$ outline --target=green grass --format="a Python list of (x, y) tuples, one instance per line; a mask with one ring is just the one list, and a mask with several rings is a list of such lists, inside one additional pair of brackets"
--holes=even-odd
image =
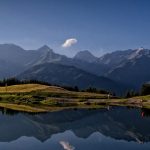
[[(103, 108), (109, 106), (107, 105), (124, 106), (134, 106), (139, 107), (150, 108), (150, 95), (148, 96), (136, 97), (128, 99), (124, 99), (114, 98), (112, 95), (108, 100), (107, 95), (103, 94), (90, 93), (86, 92), (77, 92), (69, 91), (59, 87), (53, 86), (48, 86), (37, 84), (23, 84), (21, 85), (17, 85), (5, 87), (0, 87), (0, 107), (3, 107), (15, 110), (31, 112), (40, 112), (53, 111), (62, 109), (75, 108)], [(142, 103), (141, 101), (142, 98)]]
[(108, 95), (92, 93), (84, 92), (77, 92), (69, 91), (59, 87), (53, 86), (48, 86), (37, 84), (23, 84), (21, 85), (17, 85), (5, 87), (0, 87), (0, 107), (3, 107), (15, 110), (33, 112), (39, 112), (55, 110), (66, 108), (80, 108), (103, 107), (99, 105), (96, 106), (96, 104), (90, 102), (89, 106), (87, 102), (89, 100), (99, 100), (106, 99)]
[(134, 97), (138, 99), (138, 98), (143, 100), (147, 100), (145, 101), (150, 100), (150, 95), (145, 95), (147, 96), (144, 96)]
[(143, 107), (149, 109), (150, 109), (150, 95), (146, 95), (148, 96), (141, 96), (140, 99), (142, 99), (143, 103)]
[(23, 84), (21, 85), (16, 85), (5, 87), (0, 87), (0, 93), (22, 93), (27, 92), (38, 91), (42, 90), (50, 92), (49, 91), (61, 92), (59, 91), (65, 91), (65, 89), (53, 86), (49, 86), (37, 84)]

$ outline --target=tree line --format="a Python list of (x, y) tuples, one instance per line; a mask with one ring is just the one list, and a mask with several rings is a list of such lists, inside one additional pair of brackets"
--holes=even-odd
[(150, 95), (150, 83), (146, 83), (144, 84), (143, 84), (139, 92), (132, 90), (127, 91), (125, 97), (128, 98), (136, 96), (141, 96)]
[(10, 78), (6, 79), (0, 80), (0, 86), (9, 86), (13, 85), (26, 84), (36, 84), (49, 85), (50, 87), (51, 84), (47, 82), (40, 81), (36, 80), (19, 80), (15, 78)]
[[(19, 80), (15, 78), (10, 78), (6, 79), (0, 80), (0, 86), (9, 86), (13, 85), (26, 84), (38, 84), (51, 86), (52, 84), (51, 84), (47, 82), (35, 80)], [(64, 86), (56, 85), (56, 84), (54, 85), (53, 83), (53, 86), (58, 86), (70, 91), (74, 91), (78, 92), (82, 91), (83, 92), (98, 93), (103, 94), (110, 94), (115, 96), (116, 95), (115, 93), (111, 93), (107, 91), (91, 87), (88, 88), (83, 90), (79, 89), (78, 86), (73, 86), (75, 87), (69, 86)], [(145, 83), (147, 84), (143, 84), (140, 91), (138, 92), (133, 90), (129, 90), (125, 93), (125, 97), (128, 98), (136, 96), (150, 95), (150, 83)]]

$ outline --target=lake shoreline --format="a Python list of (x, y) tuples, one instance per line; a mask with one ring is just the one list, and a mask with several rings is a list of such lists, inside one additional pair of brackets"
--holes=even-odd
[(137, 105), (132, 103), (132, 104), (115, 103), (117, 102), (113, 103), (114, 102), (108, 103), (107, 101), (107, 105), (99, 105), (101, 104), (97, 105), (92, 105), (94, 104), (88, 105), (90, 104), (86, 105), (86, 104), (78, 106), (70, 106), (66, 107), (62, 106), (58, 107), (54, 106), (44, 106), (34, 105), (34, 106), (18, 104), (4, 103), (0, 103), (0, 107), (3, 108), (4, 108), (17, 111), (23, 112), (36, 113), (51, 112), (64, 110), (69, 109), (108, 109), (109, 111), (110, 107), (116, 106), (117, 107), (124, 107), (141, 108), (145, 108), (149, 109), (149, 107), (144, 107), (141, 105)]

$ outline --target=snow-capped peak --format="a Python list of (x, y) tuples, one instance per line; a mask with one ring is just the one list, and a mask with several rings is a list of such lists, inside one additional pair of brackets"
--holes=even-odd
[(136, 54), (140, 53), (138, 52), (145, 50), (143, 49), (145, 48), (141, 47), (137, 49)]

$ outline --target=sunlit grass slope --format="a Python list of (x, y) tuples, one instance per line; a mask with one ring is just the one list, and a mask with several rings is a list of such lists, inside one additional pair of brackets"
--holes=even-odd
[[(72, 107), (76, 108), (78, 107), (82, 108), (93, 107), (98, 107), (95, 105), (93, 105), (91, 101), (95, 101), (95, 103), (100, 99), (106, 99), (108, 95), (102, 94), (91, 93), (85, 92), (77, 92), (69, 91), (63, 88), (55, 86), (49, 86), (37, 84), (23, 84), (21, 85), (16, 85), (4, 87), (0, 87), (0, 107), (2, 107), (16, 110), (32, 112), (39, 112), (55, 110), (62, 109), (63, 107), (68, 108), (72, 108)], [(101, 107), (100, 104), (99, 107)]]
[(139, 107), (150, 108), (150, 95), (146, 96), (132, 97), (134, 98), (124, 99), (120, 99), (116, 97), (110, 96), (109, 100), (107, 94), (101, 94), (85, 92), (79, 92), (69, 91), (63, 88), (55, 86), (49, 86), (37, 84), (23, 84), (21, 85), (16, 85), (5, 87), (0, 87), (0, 107), (7, 108), (15, 110), (30, 112), (41, 112), (52, 111), (69, 108), (100, 108), (109, 106), (113, 105), (118, 106), (128, 106)]
[(26, 92), (30, 92), (39, 90), (54, 91), (59, 91), (57, 92), (61, 91), (65, 91), (63, 90), (65, 89), (54, 86), (49, 86), (38, 84), (22, 84), (20, 85), (15, 85), (4, 87), (0, 87), (0, 93), (7, 93), (5, 92), (9, 93), (13, 93)]

